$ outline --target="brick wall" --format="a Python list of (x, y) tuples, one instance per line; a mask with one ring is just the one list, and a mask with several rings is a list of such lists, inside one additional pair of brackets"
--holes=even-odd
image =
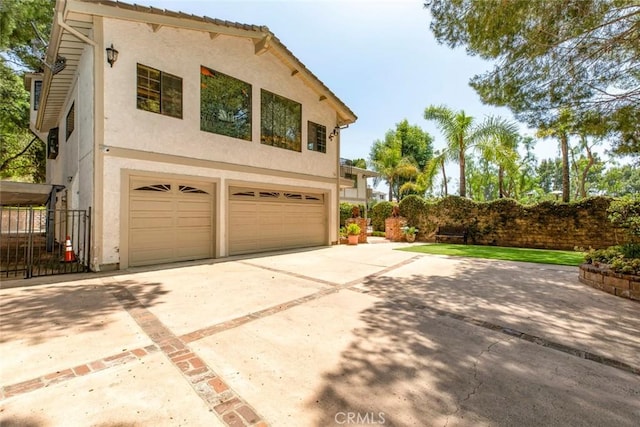
[(385, 237), (390, 240), (394, 242), (405, 241), (401, 228), (407, 225), (407, 219), (403, 217), (390, 217), (385, 220)]
[(620, 274), (605, 268), (597, 267), (591, 264), (583, 264), (580, 266), (579, 281), (592, 287), (614, 295), (640, 301), (640, 276)]

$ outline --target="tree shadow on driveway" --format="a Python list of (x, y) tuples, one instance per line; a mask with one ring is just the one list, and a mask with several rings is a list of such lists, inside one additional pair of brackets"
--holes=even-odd
[[(96, 331), (106, 328), (112, 320), (111, 315), (125, 310), (112, 294), (121, 287), (113, 285), (104, 285), (100, 282), (85, 281), (80, 284), (53, 285), (6, 290), (0, 293), (0, 343), (20, 339), (25, 340), (31, 345), (40, 344), (49, 337), (67, 333), (71, 329), (82, 332)], [(162, 283), (127, 281), (122, 281), (118, 285), (126, 285), (129, 290), (135, 293), (140, 301), (147, 306), (154, 305), (159, 297), (168, 293)]]
[[(382, 276), (369, 279), (360, 290), (381, 299), (359, 315), (366, 327), (354, 331), (351, 344), (341, 355), (341, 361), (333, 371), (326, 373), (321, 390), (307, 406), (317, 413), (317, 426), (346, 424), (349, 416), (359, 424), (410, 425), (636, 425), (640, 412), (640, 376), (525, 341), (504, 333), (438, 314), (439, 310), (479, 319), (516, 330), (529, 330), (538, 336), (594, 351), (614, 347), (612, 351), (629, 359), (628, 363), (637, 362), (640, 328), (635, 303), (603, 297), (569, 280), (572, 271), (531, 269), (480, 262), (459, 262), (453, 274), (411, 274), (404, 277)], [(626, 341), (620, 336), (606, 336), (608, 328), (618, 328), (628, 335)]]

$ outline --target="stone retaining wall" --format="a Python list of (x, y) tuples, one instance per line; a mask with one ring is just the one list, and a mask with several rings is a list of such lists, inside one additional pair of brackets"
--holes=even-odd
[(579, 266), (579, 280), (583, 283), (595, 288), (617, 296), (640, 301), (640, 276), (620, 274), (612, 271), (607, 268), (597, 267), (591, 264), (586, 263)]
[(522, 205), (513, 200), (503, 199), (485, 203), (451, 196), (432, 203), (416, 196), (408, 196), (400, 202), (400, 211), (410, 225), (420, 229), (417, 240), (430, 242), (435, 241), (435, 232), (439, 226), (460, 226), (468, 228), (468, 240), (470, 244), (545, 249), (572, 250), (576, 247), (599, 249), (628, 242), (627, 231), (614, 227), (608, 217), (608, 209), (612, 199), (604, 197), (596, 197), (569, 204), (545, 202), (530, 206)]

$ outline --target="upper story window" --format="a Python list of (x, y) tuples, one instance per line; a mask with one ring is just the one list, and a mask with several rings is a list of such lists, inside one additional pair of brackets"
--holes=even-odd
[(314, 123), (310, 121), (308, 123), (308, 150), (326, 153), (326, 127), (322, 125)]
[(75, 103), (73, 103), (66, 117), (66, 140), (68, 140), (70, 136), (73, 132), (75, 128)]
[(262, 89), (261, 92), (261, 143), (267, 145), (278, 147), (300, 152), (301, 150), (301, 117), (302, 105), (296, 102)]
[(353, 186), (353, 188), (357, 188), (358, 186), (358, 173), (346, 172), (344, 174), (344, 178), (347, 179), (352, 180)]
[(201, 66), (201, 130), (251, 141), (252, 136), (251, 109), (252, 97), (251, 93), (252, 89), (251, 85), (228, 75)]
[(36, 80), (34, 83), (34, 110), (38, 110), (41, 94), (42, 84), (42, 80)]
[(182, 118), (182, 78), (163, 72), (141, 64), (137, 64), (137, 108), (178, 118)]

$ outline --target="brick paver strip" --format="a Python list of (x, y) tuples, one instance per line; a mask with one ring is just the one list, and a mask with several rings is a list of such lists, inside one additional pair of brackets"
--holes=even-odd
[(244, 261), (239, 261), (242, 263), (267, 270), (284, 274), (325, 285), (332, 286), (308, 295), (288, 301), (239, 317), (185, 334), (179, 337), (187, 343), (196, 341), (223, 331), (238, 327), (252, 321), (257, 320), (272, 315), (337, 292), (342, 289), (347, 289), (364, 282), (368, 280), (372, 280), (391, 271), (411, 263), (422, 257), (420, 256), (415, 256), (409, 259), (385, 268), (373, 274), (359, 278), (343, 284), (328, 281), (307, 276), (283, 270), (251, 263)]
[[(109, 283), (103, 278), (106, 287), (147, 335), (152, 339), (164, 354), (168, 357), (199, 396), (224, 423), (229, 426), (246, 426), (261, 423), (266, 426), (266, 421), (256, 414), (256, 411), (233, 390), (227, 386), (211, 368), (194, 352), (188, 347), (187, 342), (174, 334), (123, 285)], [(249, 417), (253, 421), (247, 423), (241, 414), (251, 414), (255, 415)], [(237, 409), (243, 412), (236, 413)]]
[(14, 384), (3, 386), (0, 391), (0, 400), (22, 394), (75, 378), (87, 375), (87, 374), (104, 370), (112, 367), (121, 365), (140, 358), (159, 350), (156, 345), (151, 345), (144, 348), (139, 348), (123, 352), (81, 365), (47, 374), (40, 377)]

